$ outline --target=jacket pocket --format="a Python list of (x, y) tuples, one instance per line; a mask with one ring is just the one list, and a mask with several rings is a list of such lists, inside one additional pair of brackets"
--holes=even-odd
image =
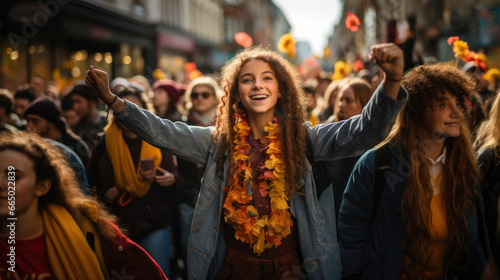
[(211, 208), (214, 207), (214, 201), (218, 193), (218, 189), (213, 182), (204, 177), (201, 182), (201, 186), (199, 195), (195, 209), (191, 228), (191, 232), (196, 233), (201, 229), (202, 225), (209, 214)]

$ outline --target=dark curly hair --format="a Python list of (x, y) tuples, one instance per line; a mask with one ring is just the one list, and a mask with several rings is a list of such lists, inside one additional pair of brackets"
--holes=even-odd
[[(430, 205), (433, 194), (430, 171), (430, 163), (425, 158), (424, 148), (434, 135), (429, 135), (426, 120), (430, 115), (437, 110), (436, 105), (443, 101), (443, 97), (446, 91), (456, 97), (464, 114), (466, 113), (465, 103), (474, 93), (474, 84), (471, 78), (455, 67), (441, 64), (419, 66), (411, 70), (404, 78), (402, 84), (407, 90), (409, 94), (408, 100), (398, 116), (396, 123), (389, 136), (379, 147), (388, 142), (392, 143), (402, 151), (408, 151), (401, 154), (409, 154), (410, 170), (401, 206), (401, 214), (404, 226), (405, 238), (403, 244), (403, 250), (409, 261), (407, 273), (417, 279), (424, 277), (423, 272), (428, 268), (430, 260), (428, 249), (431, 244), (429, 232), (432, 216)], [(450, 233), (449, 243), (444, 254), (443, 261), (444, 277), (464, 269), (470, 259), (466, 244), (467, 228), (467, 222), (475, 207), (475, 199), (478, 193), (470, 184), (477, 181), (479, 174), (472, 148), (469, 130), (465, 121), (460, 126), (460, 136), (446, 138), (444, 145), (446, 152), (446, 162), (442, 171), (442, 181), (441, 186), (446, 216), (446, 223)]]
[(245, 49), (237, 54), (235, 57), (226, 63), (222, 70), (221, 87), (223, 94), (220, 104), (217, 111), (214, 134), (216, 141), (221, 144), (220, 159), (224, 159), (224, 154), (228, 151), (232, 151), (234, 146), (233, 142), (234, 138), (233, 127), (235, 123), (235, 112), (245, 113), (246, 110), (241, 103), (236, 100), (238, 96), (238, 77), (243, 65), (252, 60), (260, 60), (268, 64), (274, 72), (274, 74), (279, 84), (279, 90), (282, 94), (277, 103), (275, 109), (275, 115), (281, 120), (281, 131), (285, 162), (286, 162), (287, 194), (289, 198), (299, 190), (298, 182), (303, 172), (303, 167), (305, 164), (305, 128), (302, 126), (305, 119), (303, 103), (303, 96), (301, 90), (301, 83), (293, 66), (284, 58), (278, 53), (260, 46)]

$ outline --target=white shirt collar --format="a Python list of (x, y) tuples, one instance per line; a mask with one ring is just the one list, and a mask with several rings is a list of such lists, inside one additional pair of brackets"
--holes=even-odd
[(445, 146), (442, 153), (434, 162), (434, 160), (428, 157), (428, 158), (431, 162), (433, 166), (434, 165), (438, 163), (442, 163), (443, 165), (445, 164), (446, 156), (446, 148)]

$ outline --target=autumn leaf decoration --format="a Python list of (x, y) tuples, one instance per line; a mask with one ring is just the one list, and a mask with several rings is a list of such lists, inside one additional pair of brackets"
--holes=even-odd
[[(233, 128), (235, 133), (234, 148), (232, 155), (232, 170), (228, 185), (224, 189), (226, 196), (223, 207), (225, 222), (233, 227), (236, 239), (251, 246), (254, 253), (261, 254), (265, 249), (281, 245), (281, 240), (290, 234), (293, 223), (289, 210), (288, 199), (286, 192), (286, 169), (284, 161), (280, 136), (279, 119), (275, 117), (265, 128), (267, 135), (259, 140), (265, 147), (264, 151), (266, 155), (264, 163), (257, 166), (250, 166), (249, 158), (251, 147), (246, 139), (250, 135), (251, 129), (245, 117), (237, 113), (236, 117), (237, 121)], [(270, 200), (270, 215), (260, 215), (252, 203), (254, 192), (259, 192), (260, 196)], [(258, 172), (257, 178), (252, 178), (252, 168), (257, 168)]]

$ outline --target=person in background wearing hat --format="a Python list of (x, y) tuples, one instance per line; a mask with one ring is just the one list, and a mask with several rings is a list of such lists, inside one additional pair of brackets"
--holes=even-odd
[(117, 94), (130, 86), (130, 84), (126, 79), (121, 77), (116, 77), (110, 84), (110, 88), (113, 93)]
[(75, 152), (84, 164), (88, 162), (90, 154), (89, 149), (85, 142), (71, 131), (67, 127), (65, 120), (62, 116), (61, 110), (53, 100), (46, 96), (42, 96), (34, 100), (33, 102), (29, 104), (24, 113), (24, 117), (27, 121), (27, 130), (34, 132), (43, 137), (55, 140), (65, 145)]
[(472, 77), (476, 84), (475, 90), (480, 95), (483, 102), (484, 104), (490, 96), (492, 96), (492, 92), (489, 91), (488, 87), (488, 83), (483, 77), (484, 73), (485, 70), (480, 67), (478, 67), (474, 61), (470, 61), (472, 62), (468, 62), (462, 67), (462, 71), (471, 76)]
[(88, 147), (92, 150), (96, 143), (95, 142), (97, 138), (97, 134), (104, 131), (104, 128), (107, 124), (107, 120), (105, 116), (98, 108), (99, 101), (93, 93), (92, 87), (78, 81), (68, 94), (73, 102), (73, 108), (80, 117), (81, 118), (78, 124), (74, 130), (74, 132), (84, 140)]
[(177, 106), (178, 99), (184, 94), (185, 91), (182, 86), (171, 80), (165, 79), (163, 80), (159, 80), (154, 83), (152, 87), (154, 94), (152, 99), (153, 105), (157, 115), (161, 118), (166, 119), (173, 121), (180, 121), (183, 115)]
[(33, 88), (28, 84), (23, 85), (19, 86), (14, 95), (14, 111), (17, 116), (21, 119), (23, 118), (23, 114), (25, 109), (28, 104), (35, 100), (35, 92)]

